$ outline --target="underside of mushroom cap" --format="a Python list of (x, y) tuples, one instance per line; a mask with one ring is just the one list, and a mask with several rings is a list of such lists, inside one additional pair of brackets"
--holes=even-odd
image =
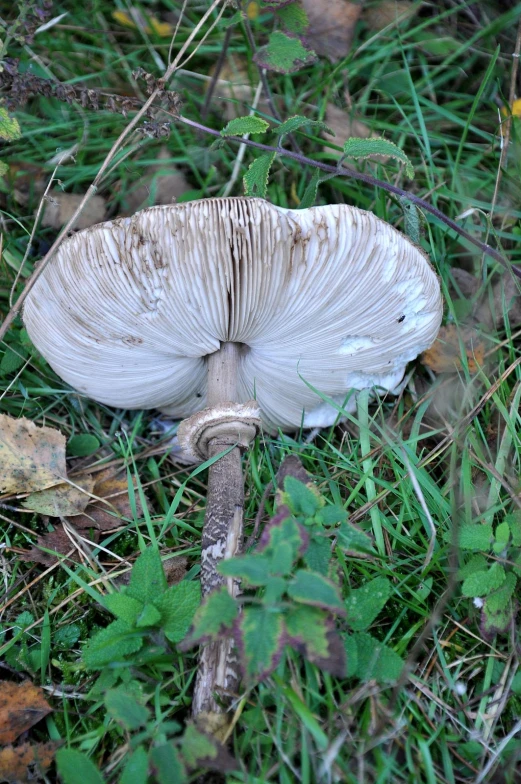
[(406, 364), (434, 341), (441, 321), (442, 303), (438, 280), (424, 254), (396, 230), (372, 214), (343, 204), (299, 210), (284, 210), (259, 199), (211, 199), (151, 208), (133, 216), (93, 226), (65, 241), (28, 296), (23, 317), (32, 341), (58, 374), (79, 391), (100, 402), (126, 408), (159, 408), (175, 417), (185, 417), (206, 406), (206, 359), (225, 342), (242, 344), (238, 373), (239, 403), (256, 398), (266, 426), (288, 429), (332, 423), (339, 411), (327, 401), (342, 405), (351, 391), (373, 386), (393, 391), (403, 378)]

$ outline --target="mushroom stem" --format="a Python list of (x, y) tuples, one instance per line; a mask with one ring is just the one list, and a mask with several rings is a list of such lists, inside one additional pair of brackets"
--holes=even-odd
[[(211, 439), (208, 444), (208, 457), (213, 457), (230, 447), (235, 446), (209, 468), (207, 504), (202, 539), (201, 566), (201, 581), (203, 596), (226, 584), (231, 595), (236, 596), (239, 591), (239, 584), (231, 578), (225, 578), (216, 571), (221, 560), (233, 557), (241, 552), (243, 535), (243, 514), (244, 494), (240, 447), (234, 445), (238, 443), (237, 433), (232, 429), (228, 432)], [(236, 691), (239, 680), (237, 661), (233, 654), (233, 640), (227, 638), (207, 645), (201, 651), (192, 707), (193, 715), (215, 734), (219, 734), (218, 724), (223, 728), (226, 723), (223, 714), (224, 708), (215, 699), (216, 692), (225, 695)], [(223, 343), (220, 349), (208, 358), (208, 405), (212, 407), (237, 401), (237, 370), (240, 347), (238, 343)]]

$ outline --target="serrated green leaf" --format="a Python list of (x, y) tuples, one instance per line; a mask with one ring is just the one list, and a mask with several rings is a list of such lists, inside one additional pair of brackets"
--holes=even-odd
[(269, 559), (270, 565), (270, 571), (272, 575), (287, 575), (291, 572), (295, 556), (295, 549), (290, 541), (282, 541), (274, 551)]
[(307, 535), (304, 527), (297, 522), (293, 517), (278, 513), (266, 526), (260, 540), (258, 547), (258, 551), (263, 553), (269, 557), (274, 557), (279, 549), (283, 545), (289, 545), (291, 549), (292, 562), (297, 558), (299, 552), (303, 550), (307, 539)]
[(138, 616), (136, 620), (136, 624), (137, 628), (156, 626), (161, 622), (161, 614), (157, 608), (151, 603), (145, 605), (142, 611)]
[(7, 141), (13, 141), (19, 139), (21, 136), (21, 130), (17, 119), (10, 116), (4, 107), (0, 107), (0, 139)]
[(364, 138), (350, 137), (344, 144), (343, 151), (344, 157), (359, 159), (365, 159), (374, 155), (379, 155), (393, 158), (405, 164), (405, 173), (410, 180), (414, 177), (414, 169), (412, 163), (404, 152), (394, 143), (383, 138), (377, 137)]
[(486, 639), (491, 639), (497, 634), (504, 634), (510, 627), (512, 619), (512, 613), (509, 607), (494, 613), (487, 609), (486, 605), (482, 608), (481, 617), (480, 629), (482, 636)]
[(514, 573), (508, 572), (500, 588), (488, 595), (485, 601), (485, 606), (488, 612), (495, 613), (502, 611), (508, 606), (516, 587), (517, 579)]
[(392, 592), (392, 587), (390, 581), (384, 577), (376, 577), (357, 589), (353, 589), (346, 600), (347, 620), (350, 627), (355, 631), (363, 631), (369, 627), (384, 607)]
[(90, 434), (80, 434), (82, 435), (77, 435), (70, 438), (67, 444), (67, 451), (69, 455), (77, 457), (82, 457), (90, 455), (100, 447), (100, 442), (98, 438)]
[(256, 196), (260, 198), (265, 198), (267, 190), (270, 169), (276, 153), (262, 155), (258, 157), (252, 162), (243, 178), (244, 190), (246, 196)]
[(296, 601), (301, 603), (326, 609), (336, 614), (345, 615), (345, 608), (336, 585), (321, 574), (305, 570), (298, 570), (295, 575), (294, 579), (288, 584), (288, 595)]
[(57, 768), (62, 780), (66, 784), (104, 784), (103, 778), (93, 762), (84, 753), (70, 749), (59, 749), (56, 755)]
[(110, 716), (119, 722), (128, 730), (136, 730), (145, 725), (149, 717), (149, 712), (146, 707), (140, 704), (134, 697), (127, 693), (126, 687), (119, 687), (121, 688), (108, 690), (104, 698), (104, 704)]
[(335, 504), (327, 505), (322, 508), (316, 516), (316, 522), (327, 527), (341, 523), (346, 521), (347, 517), (347, 512), (342, 506)]
[(251, 554), (251, 555), (240, 556), (224, 561), (219, 564), (218, 571), (223, 575), (230, 577), (240, 578), (246, 581), (249, 585), (256, 586), (264, 586), (269, 582), (270, 576), (270, 558), (264, 555)]
[(317, 196), (318, 186), (320, 183), (320, 169), (315, 169), (311, 179), (306, 188), (299, 204), (299, 209), (307, 209), (314, 206)]
[(114, 615), (127, 623), (129, 627), (135, 625), (138, 616), (142, 611), (144, 607), (144, 603), (122, 592), (117, 592), (107, 595), (103, 599), (103, 605)]
[(325, 502), (316, 489), (312, 486), (303, 483), (291, 476), (287, 476), (284, 481), (285, 499), (287, 504), (291, 510), (296, 516), (311, 517), (323, 507)]
[[(400, 656), (392, 649), (365, 632), (355, 632), (351, 637), (351, 641), (345, 645), (349, 663), (349, 654), (353, 644), (356, 644), (356, 652), (357, 666), (354, 674), (363, 681), (375, 680), (381, 683), (391, 683), (397, 681), (403, 669), (404, 663)], [(351, 668), (348, 663), (349, 672), (351, 673)]]
[(293, 2), (277, 10), (276, 15), (285, 29), (290, 33), (301, 34), (305, 32), (309, 24), (308, 17), (305, 10), (299, 5)]
[(500, 587), (505, 580), (506, 576), (505, 571), (502, 565), (498, 563), (494, 563), (488, 570), (480, 571), (475, 572), (466, 578), (462, 586), (462, 592), (464, 596), (471, 597), (483, 597)]
[(495, 534), (495, 545), (497, 545), (500, 552), (505, 549), (508, 543), (510, 536), (510, 527), (508, 522), (505, 521), (496, 527)]
[(89, 641), (83, 651), (83, 661), (88, 669), (98, 669), (106, 665), (124, 660), (125, 656), (139, 651), (143, 643), (143, 638), (139, 633), (135, 632), (122, 620), (116, 620), (106, 628), (96, 633)]
[(512, 544), (516, 547), (521, 547), (521, 514), (515, 513), (508, 518), (509, 525), (510, 531), (512, 538)]
[(288, 610), (285, 616), (286, 630), (290, 644), (305, 655), (308, 660), (315, 664), (321, 669), (329, 672), (339, 677), (346, 677), (346, 658), (343, 646), (330, 615), (322, 610), (305, 606), (297, 607)]
[(267, 585), (262, 598), (262, 601), (265, 606), (272, 605), (276, 605), (279, 603), (287, 589), (287, 580), (282, 577), (272, 576)]
[(263, 68), (285, 74), (294, 72), (314, 62), (318, 59), (315, 52), (304, 47), (300, 40), (290, 37), (279, 31), (276, 31), (270, 35), (267, 45), (259, 48), (253, 58), (256, 63)]
[(224, 772), (231, 771), (237, 769), (237, 764), (226, 748), (214, 737), (202, 732), (193, 724), (189, 724), (186, 728), (181, 743), (180, 752), (188, 768), (193, 769), (199, 767), (203, 767)]
[(130, 582), (127, 591), (127, 595), (137, 599), (144, 604), (149, 603), (154, 603), (167, 588), (167, 584), (159, 552), (156, 547), (148, 547), (137, 559), (132, 569)]
[(334, 132), (322, 121), (307, 118), (301, 115), (296, 115), (289, 118), (278, 126), (273, 129), (277, 135), (283, 135), (294, 132), (305, 126), (308, 127), (316, 127), (334, 136)]
[(81, 633), (81, 629), (79, 625), (75, 623), (72, 623), (57, 629), (53, 636), (53, 642), (55, 646), (64, 649), (70, 649), (79, 640)]
[(414, 203), (408, 200), (406, 196), (401, 196), (399, 201), (402, 208), (404, 220), (404, 232), (411, 240), (414, 244), (419, 245), (421, 241), (421, 218), (419, 210)]
[(283, 651), (285, 640), (283, 615), (268, 608), (253, 605), (245, 607), (237, 626), (237, 642), (245, 674), (248, 680), (262, 680), (276, 668), (279, 662)]
[(119, 784), (147, 784), (148, 778), (148, 755), (144, 748), (139, 746), (128, 759), (125, 765)]
[(4, 176), (9, 170), (9, 166), (3, 161), (0, 160), (0, 177)]
[(226, 630), (231, 628), (238, 613), (237, 603), (229, 594), (225, 586), (208, 595), (195, 614), (192, 627), (188, 639), (183, 642), (182, 649), (188, 648), (199, 642), (217, 638)]
[(464, 580), (472, 574), (486, 569), (488, 564), (487, 560), (484, 555), (479, 554), (472, 557), (464, 566), (460, 568), (457, 574), (457, 580)]
[(461, 526), (458, 535), (459, 545), (461, 549), (470, 550), (489, 550), (493, 537), (493, 530), (491, 524), (481, 524), (476, 523), (472, 524), (465, 524)]
[(201, 590), (198, 582), (184, 580), (179, 583), (170, 587), (155, 603), (161, 614), (161, 622), (166, 638), (177, 645), (186, 635), (194, 619), (195, 613), (201, 602)]
[(20, 350), (15, 351), (10, 348), (7, 348), (0, 362), (0, 375), (3, 376), (16, 371), (25, 364), (25, 359)]
[(186, 771), (177, 751), (174, 747), (172, 743), (166, 743), (162, 745), (154, 747), (150, 752), (150, 759), (152, 763), (157, 781), (161, 784), (183, 784), (186, 780)]
[(308, 547), (304, 555), (304, 561), (308, 568), (323, 575), (327, 575), (329, 568), (329, 564), (331, 556), (331, 542), (329, 538), (324, 536), (313, 536), (310, 540)]
[(220, 132), (221, 136), (225, 137), (230, 136), (240, 136), (244, 134), (261, 134), (266, 132), (269, 128), (269, 123), (265, 120), (259, 117), (251, 115), (232, 119)]
[(338, 544), (343, 548), (352, 552), (359, 552), (363, 553), (374, 552), (374, 549), (371, 537), (363, 531), (357, 528), (348, 522), (343, 522), (337, 530)]

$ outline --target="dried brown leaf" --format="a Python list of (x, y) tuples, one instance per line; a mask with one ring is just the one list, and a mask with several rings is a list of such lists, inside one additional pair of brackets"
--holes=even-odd
[[(329, 103), (326, 108), (324, 120), (326, 124), (334, 132), (334, 136), (324, 132), (322, 134), (324, 138), (337, 146), (342, 148), (347, 140), (352, 137), (361, 138), (377, 137), (378, 133), (372, 132), (368, 125), (356, 117), (353, 113), (349, 113), (333, 104)], [(368, 160), (375, 160), (380, 163), (384, 163), (388, 160), (388, 156), (380, 156), (368, 156)], [(322, 148), (327, 154), (339, 156), (341, 152), (336, 152), (329, 147)], [(344, 162), (345, 167), (352, 167), (352, 164)]]
[[(65, 225), (72, 217), (84, 197), (84, 194), (73, 194), (54, 189), (47, 194), (45, 209), (42, 220), (42, 226), (58, 229)], [(95, 195), (90, 198), (75, 222), (71, 228), (79, 230), (87, 228), (104, 220), (106, 211), (105, 198), (99, 195)]]
[(475, 373), (484, 363), (486, 347), (484, 342), (479, 336), (476, 330), (469, 328), (458, 329), (454, 324), (440, 328), (436, 341), (422, 356), (423, 363), (436, 373), (454, 373), (462, 370), (464, 365), (462, 358), (462, 345), (466, 355), (466, 363), (470, 373)]
[(45, 550), (51, 550), (62, 555), (66, 555), (73, 551), (68, 557), (75, 562), (79, 560), (76, 548), (66, 532), (62, 524), (58, 524), (54, 531), (41, 535), (37, 536), (36, 544), (32, 546), (30, 550), (20, 554), (21, 560), (39, 563), (47, 567), (55, 565), (59, 560), (56, 556), (51, 553), (45, 552)]
[[(183, 174), (173, 164), (159, 163), (155, 166), (150, 166), (145, 176), (138, 180), (135, 187), (129, 192), (126, 198), (126, 214), (132, 215), (139, 209), (149, 206), (170, 204), (192, 188)], [(167, 161), (172, 155), (166, 147), (162, 147), (157, 157), (157, 161)]]
[(0, 461), (4, 473), (0, 481), (0, 492), (11, 493), (20, 493), (38, 491), (61, 482), (66, 475), (65, 451), (66, 439), (59, 431), (46, 427), (38, 427), (31, 421), (25, 418), (16, 419), (0, 414)]
[(74, 484), (63, 483), (29, 495), (22, 505), (26, 508), (38, 513), (50, 516), (74, 516), (82, 513), (91, 500), (90, 495), (94, 490), (95, 481), (91, 474), (75, 477)]
[(57, 741), (51, 741), (33, 745), (25, 743), (15, 747), (9, 746), (0, 750), (0, 781), (10, 784), (24, 784), (42, 780), (43, 776), (52, 763), (57, 750), (61, 744)]
[[(95, 475), (93, 495), (102, 500), (89, 504), (82, 515), (77, 515), (69, 521), (73, 525), (78, 529), (93, 528), (103, 531), (111, 530), (122, 525), (121, 518), (132, 518), (133, 514), (128, 493), (128, 483), (125, 475), (120, 476), (114, 475), (113, 469), (108, 469)], [(136, 502), (138, 515), (144, 513), (136, 493)]]
[(360, 15), (362, 6), (347, 0), (302, 0), (302, 5), (307, 14), (309, 22), (309, 27), (306, 33), (306, 40), (314, 51), (319, 54), (327, 57), (334, 62), (346, 57), (349, 53), (354, 35), (354, 29)]
[(371, 31), (376, 32), (390, 25), (402, 22), (409, 18), (417, 12), (419, 8), (418, 3), (409, 2), (409, 0), (382, 0), (378, 3), (367, 7), (363, 10), (362, 18)]
[(29, 681), (25, 681), (19, 684), (8, 681), (0, 681), (0, 745), (12, 744), (21, 734), (29, 729), (52, 711), (45, 698), (42, 690)]
[(187, 572), (188, 558), (185, 556), (177, 556), (163, 562), (163, 566), (168, 585), (170, 586), (179, 583), (183, 578)]

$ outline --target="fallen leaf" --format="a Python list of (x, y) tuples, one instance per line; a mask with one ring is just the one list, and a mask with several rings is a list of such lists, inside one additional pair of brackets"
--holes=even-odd
[[(58, 189), (53, 189), (47, 194), (45, 209), (42, 220), (42, 226), (58, 229), (65, 225), (72, 217), (84, 197), (84, 194), (75, 194), (62, 191)], [(106, 205), (104, 197), (95, 195), (90, 198), (73, 225), (72, 229), (81, 230), (103, 221), (106, 213)]]
[(168, 585), (170, 586), (179, 583), (183, 578), (187, 572), (188, 558), (185, 556), (177, 556), (163, 562), (163, 566)]
[[(481, 297), (476, 297), (482, 285), (482, 281), (467, 271), (459, 268), (452, 268), (451, 273), (456, 285), (454, 289), (454, 297), (457, 304), (459, 297), (470, 310), (470, 319), (473, 324), (480, 324), (487, 329), (502, 329), (507, 318), (510, 328), (517, 328), (521, 323), (521, 294), (519, 285), (514, 277), (506, 272), (498, 274), (494, 279), (491, 298), (488, 290), (484, 291)], [(476, 298), (474, 302), (470, 301)]]
[[(92, 495), (102, 500), (93, 502), (88, 505), (83, 513), (72, 518), (69, 522), (78, 529), (95, 528), (101, 531), (111, 530), (118, 527), (122, 524), (121, 518), (132, 518), (133, 514), (128, 492), (128, 483), (125, 475), (117, 476), (112, 469), (108, 469), (95, 475), (95, 481)], [(143, 510), (136, 492), (136, 505), (138, 515), (143, 515)]]
[(400, 23), (416, 14), (419, 8), (419, 4), (403, 0), (383, 0), (375, 5), (371, 5), (364, 9), (362, 16), (363, 20), (371, 31), (376, 32), (390, 25)]
[(146, 17), (135, 7), (130, 7), (129, 12), (118, 10), (112, 12), (112, 18), (117, 22), (123, 26), (130, 28), (143, 30), (147, 34), (155, 34), (161, 37), (170, 37), (174, 31), (174, 27), (170, 24), (166, 22), (162, 22), (152, 15), (147, 14)]
[(425, 365), (436, 373), (455, 373), (462, 370), (464, 366), (461, 354), (463, 345), (466, 356), (466, 365), (470, 373), (475, 373), (483, 366), (485, 357), (485, 343), (479, 336), (476, 330), (469, 328), (458, 329), (454, 324), (440, 328), (436, 341), (429, 349), (422, 354), (422, 360)]
[(9, 746), (0, 750), (0, 781), (10, 784), (24, 784), (40, 780), (52, 763), (57, 750), (61, 744), (58, 740), (33, 745), (25, 743), (15, 747)]
[(42, 690), (29, 681), (25, 681), (19, 684), (8, 681), (0, 681), (0, 745), (12, 744), (21, 734), (29, 729), (52, 711), (45, 698)]
[(0, 479), (0, 492), (9, 493), (20, 493), (38, 491), (61, 482), (66, 475), (65, 451), (66, 439), (59, 431), (46, 427), (37, 427), (35, 423), (25, 418), (16, 419), (0, 414), (0, 460), (3, 470), (3, 475)]
[(58, 524), (53, 531), (37, 536), (36, 544), (26, 551), (19, 554), (19, 558), (24, 561), (39, 563), (47, 567), (55, 565), (60, 560), (57, 556), (44, 550), (50, 550), (61, 555), (67, 555), (73, 561), (79, 561), (78, 552), (70, 538), (67, 534), (62, 524)]
[(95, 482), (93, 476), (87, 474), (74, 478), (74, 484), (62, 483), (45, 490), (30, 494), (21, 505), (26, 508), (41, 514), (58, 517), (65, 516), (74, 516), (82, 513), (91, 500), (90, 495), (93, 491)]
[[(327, 140), (339, 147), (343, 148), (346, 141), (352, 137), (361, 138), (378, 137), (379, 133), (371, 131), (368, 125), (357, 118), (353, 113), (349, 113), (333, 104), (329, 103), (326, 108), (324, 120), (326, 124), (335, 134), (334, 136), (322, 131), (322, 136)], [(388, 156), (377, 156), (369, 155), (368, 159), (383, 163), (389, 160)], [(335, 151), (326, 145), (322, 150), (329, 154), (337, 157), (341, 155), (340, 151)], [(343, 165), (349, 169), (353, 165), (344, 161)]]
[(127, 207), (125, 214), (132, 215), (139, 209), (148, 206), (169, 204), (176, 201), (180, 196), (193, 188), (187, 181), (183, 173), (176, 168), (172, 163), (159, 163), (159, 161), (165, 161), (171, 158), (171, 154), (167, 147), (162, 147), (157, 156), (158, 164), (149, 167), (145, 176), (138, 179), (135, 186), (127, 193), (125, 201)]
[(307, 14), (309, 21), (309, 27), (306, 33), (306, 40), (314, 51), (319, 54), (327, 57), (334, 62), (346, 57), (349, 53), (354, 35), (354, 29), (362, 9), (362, 5), (344, 0), (302, 0), (302, 5)]

